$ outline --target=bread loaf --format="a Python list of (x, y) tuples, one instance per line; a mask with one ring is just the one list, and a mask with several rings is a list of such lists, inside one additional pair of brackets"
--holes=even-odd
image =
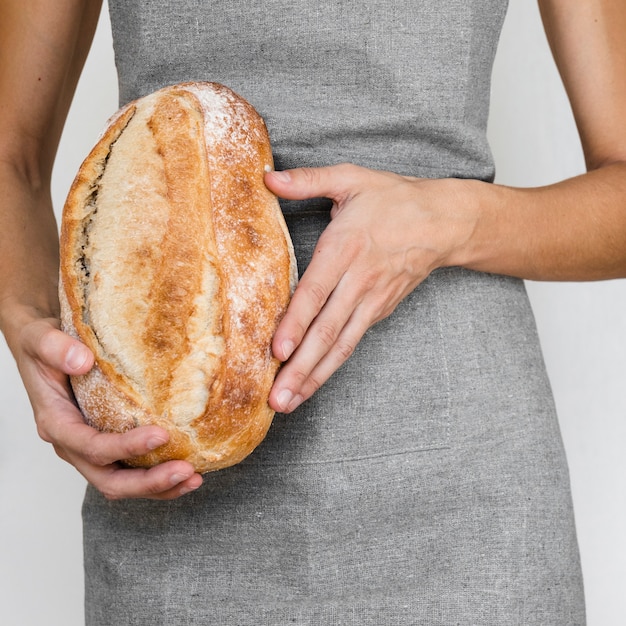
[(266, 126), (251, 105), (224, 86), (213, 83), (185, 83), (166, 88), (126, 105), (116, 114), (80, 168), (64, 206), (61, 231), (60, 295), (62, 329), (85, 343), (95, 353), (95, 365), (88, 374), (70, 379), (74, 393), (87, 422), (102, 431), (122, 432), (140, 425), (155, 424), (169, 430), (170, 441), (150, 454), (125, 461), (130, 465), (146, 467), (171, 459), (186, 459), (201, 473), (239, 463), (263, 440), (274, 416), (267, 399), (279, 364), (271, 352), (271, 340), (295, 286), (297, 273), (291, 242), (276, 198), (264, 185), (263, 174), (274, 166)]

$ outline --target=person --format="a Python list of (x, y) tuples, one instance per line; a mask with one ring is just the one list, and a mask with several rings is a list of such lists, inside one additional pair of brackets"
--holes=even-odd
[(67, 375), (88, 372), (94, 355), (58, 329), (58, 237), (48, 189), (56, 148), (100, 12), (100, 0), (64, 0), (57, 2), (6, 0), (0, 5), (1, 57), (0, 178), (2, 185), (0, 324), (28, 392), (40, 436), (89, 483), (83, 507), (87, 624), (145, 624), (584, 624), (584, 600), (566, 462), (531, 311), (522, 280), (594, 280), (626, 276), (626, 5), (618, 0), (539, 0), (546, 31), (572, 105), (589, 171), (546, 187), (525, 189), (497, 186), (485, 134), (491, 66), (507, 4), (501, 0), (291, 2), (270, 0), (263, 3), (109, 0), (122, 103), (183, 79), (223, 82), (250, 101), (267, 121), (278, 171), (266, 174), (266, 185), (280, 197), (301, 269), (301, 280), (272, 344), (283, 365), (268, 400), (278, 412), (266, 441), (239, 466), (200, 477), (184, 461), (172, 461), (147, 470), (124, 468), (116, 462), (163, 445), (167, 434), (153, 426), (119, 434), (98, 433), (85, 424), (71, 397)]

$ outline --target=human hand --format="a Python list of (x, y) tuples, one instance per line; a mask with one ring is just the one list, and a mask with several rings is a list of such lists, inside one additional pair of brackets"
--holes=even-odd
[(473, 227), (471, 214), (459, 200), (463, 190), (464, 180), (428, 180), (405, 177), (390, 173), (374, 171), (351, 165), (339, 165), (314, 169), (298, 169), (266, 174), (266, 183), (269, 189), (281, 197), (294, 200), (318, 197), (330, 198), (333, 202), (330, 223), (319, 239), (310, 264), (303, 275), (285, 315), (275, 334), (272, 347), (276, 357), (285, 362), (278, 375), (270, 395), (270, 405), (277, 411), (290, 412), (314, 393), (351, 354), (369, 327), (389, 315), (402, 300), (437, 267), (456, 264), (456, 253), (468, 239)]
[(139, 427), (122, 434), (102, 433), (86, 424), (74, 401), (67, 374), (79, 375), (89, 371), (94, 361), (92, 353), (86, 346), (60, 331), (56, 319), (34, 319), (22, 326), (17, 343), (12, 346), (34, 412), (38, 433), (42, 439), (52, 444), (58, 456), (74, 466), (86, 479), (109, 499), (135, 498), (174, 499), (200, 486), (202, 479), (186, 461), (171, 461), (149, 469), (126, 468), (120, 464), (119, 460), (144, 454), (166, 442), (168, 438), (167, 432), (155, 426)]

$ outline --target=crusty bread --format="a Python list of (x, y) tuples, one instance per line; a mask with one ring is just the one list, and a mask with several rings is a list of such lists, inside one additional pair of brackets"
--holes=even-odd
[(223, 468), (241, 461), (263, 440), (274, 416), (267, 399), (279, 364), (271, 353), (271, 339), (296, 284), (296, 269), (292, 246), (276, 197), (264, 187), (263, 173), (274, 166), (266, 127), (252, 106), (224, 86), (213, 83), (185, 83), (166, 88), (126, 105), (116, 114), (78, 172), (64, 207), (61, 232), (60, 294), (63, 330), (83, 341), (95, 354), (95, 366), (86, 376), (72, 377), (72, 388), (87, 422), (103, 431), (125, 431), (139, 425), (156, 424), (170, 431), (170, 441), (153, 453), (125, 461), (133, 466), (150, 466), (169, 459), (186, 459), (201, 473)]

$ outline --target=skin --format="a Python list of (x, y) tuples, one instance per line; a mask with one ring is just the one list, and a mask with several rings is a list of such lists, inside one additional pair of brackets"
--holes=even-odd
[[(542, 188), (519, 189), (465, 180), (422, 180), (348, 165), (267, 173), (266, 185), (280, 197), (294, 199), (325, 197), (333, 199), (332, 220), (319, 241), (312, 260), (274, 337), (273, 351), (284, 363), (271, 392), (270, 403), (274, 409), (288, 413), (312, 395), (348, 357), (368, 328), (391, 313), (399, 302), (437, 267), (456, 266), (538, 280), (596, 280), (626, 276), (626, 73), (626, 2), (622, 0), (589, 0), (581, 4), (560, 0), (544, 0), (539, 3), (550, 44), (572, 104), (588, 167), (587, 174)], [(0, 325), (17, 363), (32, 404), (39, 435), (108, 498), (176, 498), (200, 486), (202, 480), (185, 461), (172, 461), (148, 470), (121, 468), (116, 460), (144, 453), (165, 442), (168, 434), (156, 427), (141, 427), (124, 434), (102, 434), (85, 425), (71, 398), (67, 375), (87, 372), (94, 358), (84, 346), (58, 330), (58, 238), (49, 192), (52, 164), (67, 111), (94, 32), (100, 7), (100, 0), (30, 0), (3, 0), (0, 6), (0, 88), (3, 110), (0, 120), (0, 181), (3, 228), (0, 232)], [(393, 207), (394, 220), (385, 220), (378, 206)]]

